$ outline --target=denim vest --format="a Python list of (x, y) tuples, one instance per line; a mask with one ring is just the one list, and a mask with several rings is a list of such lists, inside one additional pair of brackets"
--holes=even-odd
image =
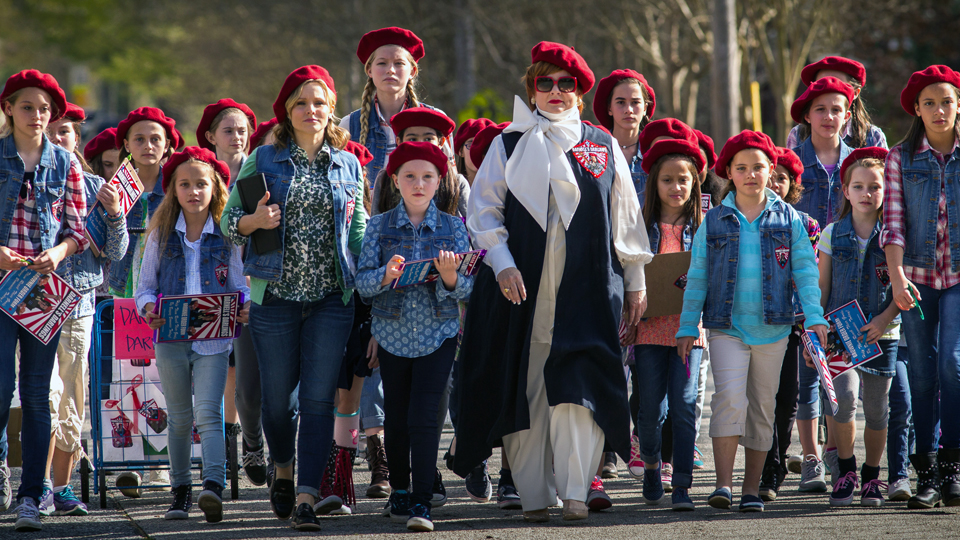
[[(849, 214), (833, 225), (831, 240), (832, 261), (831, 282), (831, 289), (825, 312), (829, 312), (855, 299), (866, 317), (879, 315), (888, 307), (892, 300), (892, 296), (889, 292), (890, 282), (885, 253), (879, 245), (879, 234), (883, 224), (878, 220), (870, 236), (861, 266), (859, 259), (859, 248), (852, 220), (853, 215)], [(893, 322), (899, 322), (899, 317)]]
[[(53, 203), (65, 197), (67, 177), (71, 166), (72, 154), (60, 147), (52, 144), (45, 134), (43, 137), (41, 158), (34, 175), (33, 190), (38, 211), (41, 249), (45, 251), (57, 246), (62, 227), (60, 216), (55, 216), (53, 212)], [(17, 151), (13, 135), (0, 139), (0, 202), (3, 206), (0, 210), (0, 238), (5, 246), (9, 245), (9, 239), (13, 219), (25, 172), (24, 164)]]
[[(722, 204), (707, 213), (703, 224), (706, 228), (706, 256), (708, 264), (709, 284), (703, 311), (703, 328), (731, 329), (734, 294), (736, 289), (738, 260), (740, 249), (740, 223), (734, 209)], [(777, 261), (777, 248), (791, 250), (794, 219), (800, 219), (795, 210), (781, 200), (777, 200), (760, 214), (760, 230), (761, 262), (763, 275), (762, 298), (765, 325), (794, 325), (795, 317), (791, 294), (787, 294), (792, 288), (792, 272), (789, 263), (782, 268)]]
[[(348, 249), (350, 222), (353, 215), (356, 196), (364, 176), (358, 160), (353, 154), (330, 146), (331, 162), (328, 178), (331, 188), (338, 257), (343, 281), (342, 288), (353, 289), (356, 269), (355, 259)], [(279, 204), (281, 215), (285, 210), (287, 195), (295, 172), (289, 146), (278, 151), (272, 144), (256, 149), (256, 173), (264, 174), (270, 196), (269, 204)], [(265, 254), (258, 254), (252, 249), (247, 249), (244, 258), (244, 274), (269, 281), (279, 281), (282, 275), (284, 247)], [(285, 223), (282, 218), (277, 229), (283, 247)]]
[[(212, 234), (202, 233), (199, 254), (199, 268), (201, 285), (203, 293), (213, 294), (231, 292), (228, 288), (228, 281), (224, 280), (222, 286), (216, 275), (216, 268), (230, 265), (231, 250), (235, 247), (229, 240), (224, 237), (219, 227), (214, 226)], [(165, 296), (185, 294), (186, 274), (186, 261), (183, 242), (184, 232), (173, 230), (168, 238), (163, 250), (159, 255), (158, 292)]]
[(941, 182), (945, 183), (948, 234), (951, 251), (951, 271), (960, 271), (960, 215), (956, 206), (960, 200), (960, 149), (945, 157), (945, 166), (942, 172), (939, 162), (931, 150), (914, 154), (907, 142), (901, 145), (901, 175), (904, 202), (903, 206), (905, 229), (904, 265), (927, 269), (935, 269), (937, 241), (937, 225)]
[[(69, 256), (57, 268), (57, 273), (80, 292), (101, 285), (104, 279), (102, 262), (93, 254), (93, 249), (86, 249), (82, 253)], [(100, 187), (105, 183), (104, 179), (91, 173), (84, 172), (84, 188), (88, 211), (96, 202), (96, 197)]]
[[(374, 188), (374, 183), (379, 172), (385, 166), (388, 155), (387, 148), (396, 141), (390, 141), (380, 122), (379, 116), (376, 107), (371, 104), (369, 115), (369, 129), (366, 141), (358, 141), (361, 130), (361, 109), (356, 110), (349, 114), (349, 132), (353, 141), (363, 145), (373, 154), (373, 159), (366, 167), (367, 177), (370, 183), (370, 189)], [(422, 103), (419, 106), (431, 109), (440, 110), (432, 106)]]
[(630, 160), (629, 165), (631, 176), (638, 196), (641, 213), (644, 206), (645, 200), (645, 188), (648, 176), (646, 172), (643, 171), (642, 164), (642, 156), (640, 153), (638, 148), (635, 156)]
[(141, 193), (140, 198), (136, 201), (126, 217), (129, 240), (127, 251), (121, 261), (111, 264), (109, 282), (110, 287), (122, 291), (126, 286), (133, 263), (134, 254), (138, 249), (139, 243), (145, 230), (143, 226), (144, 221), (142, 201), (146, 196), (148, 211), (147, 220), (152, 216), (163, 200), (164, 194), (162, 187), (162, 170), (153, 189), (150, 193)]
[[(648, 236), (652, 253), (657, 254), (659, 253), (660, 232), (658, 223), (654, 221), (647, 229)], [(684, 226), (682, 234), (682, 239), (683, 251), (689, 251), (692, 249), (693, 235), (694, 235), (692, 227), (688, 222)]]
[(798, 211), (806, 212), (820, 223), (830, 223), (832, 217), (839, 214), (840, 204), (843, 200), (842, 189), (842, 180), (840, 176), (840, 165), (852, 150), (841, 139), (839, 161), (832, 174), (828, 176), (826, 170), (818, 160), (811, 138), (807, 137), (798, 147), (793, 149), (798, 155), (804, 167), (804, 171), (801, 176), (803, 189), (802, 198), (794, 205)]
[[(399, 254), (409, 261), (438, 257), (439, 251), (455, 251), (454, 226), (452, 220), (457, 218), (435, 209), (435, 204), (431, 202), (437, 214), (437, 227), (435, 231), (423, 226), (419, 237), (409, 226), (398, 227), (399, 205), (386, 213), (381, 220), (380, 236), (381, 264), (386, 265), (393, 256)], [(387, 290), (373, 298), (372, 316), (399, 321), (407, 288)], [(450, 297), (438, 302), (435, 294), (430, 293), (430, 297), (433, 316), (440, 319), (455, 318), (459, 316), (458, 302)], [(432, 292), (435, 286), (441, 286), (439, 280), (428, 286)]]

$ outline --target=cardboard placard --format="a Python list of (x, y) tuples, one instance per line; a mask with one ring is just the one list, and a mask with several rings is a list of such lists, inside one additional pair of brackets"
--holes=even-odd
[[(125, 217), (130, 211), (142, 192), (143, 188), (131, 161), (128, 156), (123, 162), (109, 183), (115, 186), (120, 196), (121, 212)], [(107, 231), (110, 226), (105, 210), (101, 202), (97, 201), (91, 207), (85, 222), (86, 226), (85, 234), (89, 242), (89, 248), (95, 255), (99, 256), (106, 245), (107, 239)]]
[(644, 318), (681, 314), (683, 305), (683, 296), (686, 285), (686, 278), (691, 260), (691, 251), (655, 255), (650, 263), (645, 266), (645, 273), (647, 296), (647, 308), (643, 315)]
[(0, 282), (0, 309), (44, 344), (48, 344), (58, 332), (81, 299), (80, 293), (55, 273), (43, 275), (33, 270), (28, 266), (7, 273)]
[(114, 298), (114, 349), (116, 358), (121, 360), (134, 359), (154, 359), (154, 331), (148, 326), (145, 318), (140, 316), (134, 299)]

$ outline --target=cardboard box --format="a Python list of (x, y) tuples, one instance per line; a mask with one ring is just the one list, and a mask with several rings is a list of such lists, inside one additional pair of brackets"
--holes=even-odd
[(9, 420), (7, 428), (8, 454), (7, 462), (9, 467), (22, 467), (22, 454), (20, 438), (20, 434), (22, 422), (22, 409), (19, 407), (11, 407), (9, 413)]

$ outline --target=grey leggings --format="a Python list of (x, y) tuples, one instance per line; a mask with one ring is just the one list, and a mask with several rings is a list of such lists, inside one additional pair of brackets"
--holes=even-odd
[(262, 444), (261, 425), (261, 390), (259, 364), (252, 340), (252, 333), (247, 326), (234, 342), (234, 351), (236, 378), (235, 403), (239, 418), (244, 439), (249, 447), (255, 448)]
[[(839, 409), (837, 414), (833, 415), (836, 422), (843, 423), (848, 423), (854, 420), (857, 408), (857, 402), (861, 380), (863, 387), (862, 395), (863, 409), (867, 428), (876, 431), (886, 430), (888, 424), (889, 412), (888, 399), (892, 378), (863, 372), (855, 368), (847, 371), (835, 378), (833, 382), (838, 401)], [(824, 406), (824, 414), (830, 416), (832, 412), (830, 406)]]

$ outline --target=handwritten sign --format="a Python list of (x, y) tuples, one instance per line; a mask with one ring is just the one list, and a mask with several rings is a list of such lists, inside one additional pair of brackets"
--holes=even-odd
[(154, 359), (154, 349), (153, 330), (149, 327), (145, 318), (140, 316), (134, 299), (127, 299), (115, 298), (114, 305), (114, 351), (117, 359)]

